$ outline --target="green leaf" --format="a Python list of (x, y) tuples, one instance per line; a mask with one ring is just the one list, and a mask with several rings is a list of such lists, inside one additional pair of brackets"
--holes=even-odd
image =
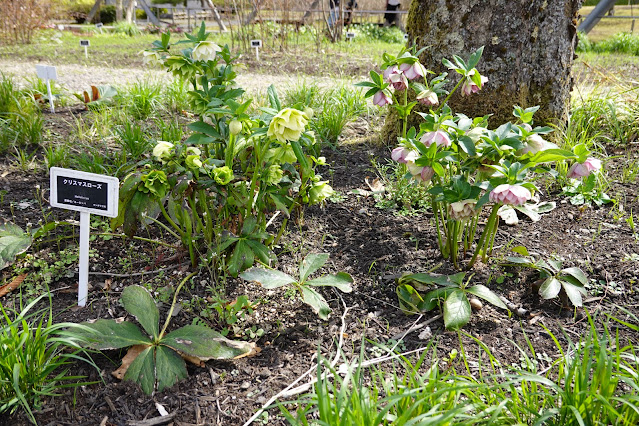
[(215, 138), (221, 138), (221, 136), (217, 129), (213, 126), (209, 124), (202, 121), (199, 121), (188, 124), (188, 128), (196, 132), (202, 133)]
[(476, 150), (475, 145), (471, 138), (467, 136), (461, 136), (458, 141), (460, 146), (465, 153), (474, 158), (477, 154)]
[(121, 296), (121, 301), (125, 310), (135, 317), (145, 330), (153, 339), (157, 339), (159, 332), (159, 311), (151, 295), (144, 287), (133, 285), (125, 288)]
[(520, 245), (512, 248), (511, 251), (512, 251), (523, 256), (529, 256), (529, 253), (526, 247), (522, 245)]
[(274, 85), (270, 85), (267, 90), (268, 100), (269, 98), (269, 103), (271, 107), (272, 108), (278, 111), (282, 110), (281, 104), (279, 99)]
[(484, 285), (479, 284), (466, 289), (467, 292), (481, 298), (494, 305), (503, 309), (508, 310), (507, 306), (504, 304), (498, 296)]
[(304, 282), (308, 277), (322, 267), (327, 261), (329, 257), (329, 253), (310, 253), (305, 257), (300, 266), (300, 282)]
[(427, 312), (432, 310), (436, 307), (441, 305), (441, 303), (447, 298), (448, 294), (456, 289), (453, 287), (445, 287), (441, 288), (438, 288), (429, 292), (425, 295), (423, 303), (419, 304), (418, 307), (419, 311), (423, 312)]
[(118, 349), (141, 344), (151, 344), (150, 339), (142, 333), (138, 326), (130, 322), (126, 321), (119, 322), (115, 320), (108, 319), (100, 319), (93, 323), (80, 323), (84, 328), (75, 329), (70, 333), (74, 336), (86, 342), (88, 347), (98, 350)]
[(470, 55), (469, 60), (467, 65), (467, 69), (472, 69), (476, 67), (481, 57), (483, 52), (484, 46), (482, 46), (479, 48), (474, 52)]
[(420, 312), (418, 305), (423, 304), (424, 301), (422, 297), (411, 285), (405, 284), (400, 284), (396, 289), (396, 293), (398, 297), (400, 308), (404, 314), (408, 315), (412, 315), (416, 314)]
[(562, 280), (561, 283), (566, 294), (574, 306), (579, 307), (583, 306), (582, 299), (582, 293), (583, 295), (587, 294), (585, 289), (580, 285), (575, 285), (575, 284), (565, 280)]
[(259, 268), (254, 267), (243, 272), (240, 277), (248, 281), (254, 281), (261, 285), (267, 289), (272, 289), (296, 282), (296, 280), (290, 276), (282, 272), (276, 270)]
[(155, 371), (154, 346), (150, 346), (139, 354), (129, 367), (124, 377), (124, 380), (129, 380), (139, 384), (145, 394), (149, 395), (153, 392), (155, 384)]
[(10, 222), (6, 222), (0, 226), (0, 270), (11, 264), (18, 255), (26, 251), (30, 246), (32, 242), (32, 238), (30, 234), (25, 232), (18, 226)]
[(585, 286), (588, 284), (588, 280), (586, 276), (583, 271), (579, 268), (574, 267), (570, 267), (570, 268), (561, 269), (560, 274), (564, 275), (568, 275), (573, 277), (581, 283), (581, 285)]
[(155, 371), (157, 376), (158, 392), (172, 386), (180, 380), (187, 378), (188, 374), (184, 360), (173, 350), (167, 347), (159, 346), (156, 348)]
[(558, 149), (547, 149), (549, 150), (539, 151), (528, 160), (534, 163), (541, 163), (552, 162), (569, 159), (575, 158), (575, 155), (570, 151)]
[(344, 272), (341, 272), (335, 275), (326, 275), (306, 282), (306, 285), (317, 286), (329, 286), (334, 287), (346, 293), (350, 293), (352, 289), (353, 278), (349, 274)]
[(239, 239), (237, 242), (229, 259), (228, 268), (228, 272), (234, 277), (238, 276), (240, 272), (253, 265), (254, 261), (254, 256), (253, 252), (247, 244), (245, 239)]
[(319, 317), (324, 320), (327, 320), (331, 311), (326, 301), (318, 292), (311, 288), (305, 285), (302, 289), (302, 298), (304, 303), (308, 304)]
[(179, 352), (198, 358), (203, 361), (214, 359), (231, 359), (252, 353), (254, 345), (248, 342), (230, 340), (224, 337), (219, 333), (207, 327), (199, 325), (187, 325), (168, 334), (162, 339), (161, 344), (169, 347)]
[(454, 289), (449, 293), (444, 302), (443, 307), (443, 316), (446, 329), (451, 330), (458, 330), (470, 321), (471, 309), (470, 304), (464, 292), (460, 289)]
[(561, 289), (561, 282), (554, 277), (550, 277), (540, 286), (539, 291), (540, 296), (545, 299), (550, 299), (556, 297), (559, 293)]

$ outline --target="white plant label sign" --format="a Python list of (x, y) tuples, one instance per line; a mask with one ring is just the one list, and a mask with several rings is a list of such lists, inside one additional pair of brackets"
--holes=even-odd
[(53, 167), (50, 170), (50, 206), (80, 212), (79, 263), (78, 305), (82, 307), (86, 305), (88, 294), (88, 278), (90, 217), (91, 213), (109, 217), (116, 217), (118, 213), (119, 178), (69, 169)]

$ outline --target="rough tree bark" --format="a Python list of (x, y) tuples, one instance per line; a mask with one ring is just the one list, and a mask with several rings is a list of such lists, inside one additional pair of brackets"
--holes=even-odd
[[(571, 71), (577, 39), (576, 32), (576, 19), (582, 0), (413, 0), (408, 14), (407, 25), (409, 39), (420, 48), (429, 46), (419, 58), (426, 67), (436, 72), (446, 71), (440, 60), (456, 54), (464, 58), (481, 46), (486, 46), (478, 70), (490, 80), (479, 93), (463, 98), (458, 91), (448, 103), (455, 112), (460, 112), (472, 117), (493, 114), (489, 122), (495, 126), (512, 119), (512, 105), (524, 107), (539, 105), (540, 109), (535, 115), (536, 124), (559, 122), (566, 119), (572, 85)], [(393, 142), (398, 131), (397, 118), (391, 115), (384, 130), (384, 141)], [(458, 76), (454, 72), (450, 76), (456, 83)]]
[(116, 0), (115, 3), (116, 18), (116, 22), (119, 22), (123, 20), (123, 0)]

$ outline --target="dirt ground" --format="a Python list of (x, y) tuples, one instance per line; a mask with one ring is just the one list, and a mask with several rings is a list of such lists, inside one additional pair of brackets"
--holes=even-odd
[[(332, 359), (342, 329), (344, 359), (355, 360), (365, 339), (391, 346), (400, 340), (399, 348), (406, 351), (426, 347), (430, 339), (435, 339), (439, 356), (459, 348), (461, 339), (469, 350), (478, 346), (468, 337), (444, 330), (441, 319), (406, 334), (413, 324), (430, 320), (438, 314), (433, 311), (421, 317), (407, 317), (399, 311), (394, 282), (403, 272), (420, 272), (439, 265), (438, 273), (453, 273), (453, 267), (440, 259), (430, 215), (400, 216), (376, 207), (374, 198), (353, 194), (354, 189), (368, 189), (364, 179), (376, 177), (371, 161), (383, 162), (390, 158), (390, 148), (354, 145), (324, 152), (331, 168), (321, 172), (341, 195), (341, 200), (305, 210), (303, 219), (291, 221), (276, 251), (279, 270), (290, 273), (308, 252), (330, 252), (326, 272), (348, 271), (355, 280), (353, 293), (323, 292), (334, 312), (328, 321), (321, 321), (309, 308), (284, 290), (268, 290), (236, 278), (225, 283), (229, 300), (244, 294), (257, 303), (254, 313), (240, 322), (236, 338), (254, 341), (262, 351), (253, 357), (224, 362), (208, 361), (205, 368), (189, 367), (189, 378), (162, 392), (147, 396), (134, 384), (117, 380), (112, 375), (124, 353), (113, 351), (92, 355), (100, 370), (82, 362), (70, 366), (69, 374), (86, 376), (87, 380), (95, 382), (48, 401), (36, 415), (40, 425), (128, 425), (160, 416), (156, 404), (160, 404), (171, 414), (174, 425), (239, 425), (246, 421), (256, 410), (313, 366), (319, 353)], [(578, 266), (584, 270), (592, 282), (584, 309), (601, 318), (606, 312), (624, 318), (620, 305), (639, 316), (638, 268), (639, 238), (619, 214), (619, 206), (581, 208), (570, 205), (557, 192), (542, 193), (542, 200), (556, 201), (559, 206), (536, 223), (524, 220), (511, 228), (502, 223), (495, 242), (497, 251), (519, 244), (544, 257), (555, 255), (565, 260), (565, 266)], [(545, 358), (538, 359), (542, 369), (560, 355), (551, 337), (540, 325), (546, 326), (563, 344), (578, 340), (588, 327), (583, 311), (563, 310), (558, 300), (540, 300), (530, 289), (535, 278), (529, 272), (492, 265), (477, 265), (471, 282), (485, 284), (521, 309), (521, 316), (487, 305), (474, 314), (464, 331), (483, 342), (505, 366), (521, 362), (515, 344), (526, 347), (526, 337)], [(130, 240), (96, 238), (92, 243), (89, 305), (77, 310), (75, 265), (70, 266), (70, 276), (52, 283), (55, 320), (76, 322), (100, 318), (117, 318), (127, 315), (117, 301), (124, 286), (143, 283), (155, 289), (158, 295), (169, 294), (188, 272), (185, 254)], [(45, 194), (36, 189), (48, 187), (47, 175), (21, 172), (6, 158), (0, 161), (0, 187), (6, 192), (0, 205), (0, 216), (22, 226), (51, 218), (78, 220), (74, 214), (49, 208)], [(132, 82), (150, 72), (133, 69), (88, 69), (81, 66), (60, 67), (58, 73), (70, 80), (60, 80), (68, 89), (86, 88), (86, 76), (104, 76), (104, 83)], [(625, 212), (639, 211), (639, 196), (636, 182), (628, 183), (613, 182), (609, 194), (618, 200)], [(182, 294), (184, 302), (196, 296), (207, 297), (212, 277), (204, 270)], [(273, 82), (291, 82), (282, 76), (256, 76), (248, 73), (238, 80), (241, 86), (262, 90)], [(180, 310), (174, 317), (171, 328), (192, 323), (200, 307)], [(34, 69), (33, 64), (2, 62), (0, 70), (20, 75)], [(635, 148), (631, 147), (631, 159), (615, 158), (605, 163), (608, 169), (619, 169), (639, 157)], [(259, 419), (260, 424), (285, 424), (276, 407)], [(0, 425), (28, 424), (24, 415), (18, 413), (0, 419)], [(366, 355), (373, 357), (384, 351), (367, 344)], [(638, 337), (621, 330), (623, 338), (637, 343)], [(53, 244), (41, 248), (54, 253), (61, 248)], [(169, 304), (161, 303), (161, 319), (165, 317)], [(264, 329), (262, 337), (251, 336), (251, 330)], [(45, 113), (47, 125), (58, 122)], [(149, 74), (162, 78), (158, 71)]]

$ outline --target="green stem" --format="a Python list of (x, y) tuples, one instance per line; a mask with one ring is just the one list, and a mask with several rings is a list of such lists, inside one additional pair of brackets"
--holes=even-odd
[(459, 87), (463, 82), (465, 77), (461, 79), (460, 80), (454, 88), (449, 93), (442, 103), (441, 102), (439, 107), (434, 111), (436, 115), (439, 111), (440, 111), (450, 98), (452, 95)]
[[(405, 140), (407, 133), (407, 128), (408, 114), (404, 113), (403, 119), (402, 136)], [(408, 86), (404, 91), (404, 101), (403, 105), (404, 107), (404, 111), (406, 111), (406, 107), (408, 102)]]
[[(163, 226), (166, 230), (176, 237), (181, 239), (182, 240), (184, 233), (180, 226), (177, 225), (171, 218), (167, 212), (162, 202), (158, 202), (161, 209), (163, 216), (172, 227), (179, 233), (179, 237), (178, 236), (177, 234), (167, 227)], [(148, 217), (152, 220), (157, 223), (161, 225), (163, 225), (163, 224), (155, 219)]]
[[(137, 240), (155, 244), (161, 245), (172, 248), (176, 248), (175, 246), (165, 242), (151, 239), (137, 236), (134, 236), (130, 238)], [(102, 236), (111, 236), (115, 237), (128, 238), (128, 236), (124, 234), (106, 233), (94, 233), (91, 235)], [(177, 235), (174, 236), (178, 237)], [(68, 237), (71, 238), (73, 237)]]
[(443, 244), (440, 227), (439, 216), (439, 210), (438, 203), (434, 201), (433, 201), (431, 205), (432, 210), (434, 214), (436, 223), (436, 229), (438, 244), (440, 251), (440, 252), (444, 258), (446, 257), (445, 252), (445, 248)]
[(162, 340), (163, 337), (172, 317), (172, 314), (174, 310), (175, 306), (177, 302), (177, 297), (181, 289), (186, 282), (195, 275), (198, 273), (195, 271), (190, 274), (180, 283), (176, 289), (171, 306), (169, 311), (164, 325), (159, 335), (158, 340)]
[(474, 264), (480, 252), (484, 246), (486, 241), (486, 237), (491, 233), (494, 226), (495, 219), (497, 216), (497, 211), (501, 205), (500, 203), (496, 203), (493, 207), (490, 214), (487, 224), (482, 233), (472, 258), (466, 269), (470, 269)]

